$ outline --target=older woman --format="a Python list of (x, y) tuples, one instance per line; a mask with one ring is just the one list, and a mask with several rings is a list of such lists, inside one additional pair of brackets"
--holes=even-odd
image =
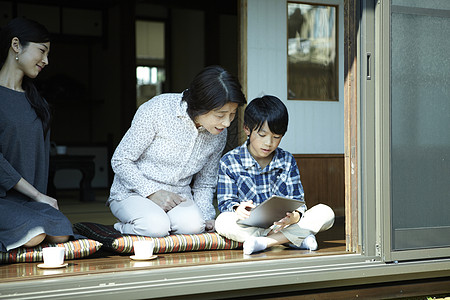
[(241, 90), (241, 86), (236, 78), (219, 66), (212, 66), (204, 69), (193, 80), (188, 90), (182, 93), (164, 94), (157, 96), (140, 106), (129, 129), (116, 149), (112, 159), (112, 165), (115, 175), (108, 203), (112, 212), (120, 221), (113, 226), (122, 233), (159, 237), (171, 234), (191, 234), (214, 230), (215, 210), (212, 203), (214, 191), (217, 183), (218, 163), (226, 142), (226, 129), (235, 117), (238, 107), (245, 104), (246, 100)]

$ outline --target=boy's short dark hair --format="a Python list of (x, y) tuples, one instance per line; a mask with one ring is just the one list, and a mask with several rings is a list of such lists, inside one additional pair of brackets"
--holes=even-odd
[(244, 114), (244, 124), (251, 132), (254, 130), (259, 131), (265, 121), (267, 121), (270, 131), (275, 134), (284, 135), (287, 130), (288, 124), (288, 112), (286, 107), (280, 99), (274, 96), (266, 95), (265, 96), (253, 99), (246, 108)]

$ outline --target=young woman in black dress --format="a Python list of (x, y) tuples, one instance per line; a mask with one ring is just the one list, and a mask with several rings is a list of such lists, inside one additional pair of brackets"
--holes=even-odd
[(73, 234), (71, 223), (58, 209), (57, 200), (46, 195), (49, 162), (50, 116), (48, 104), (39, 94), (32, 81), (48, 63), (48, 56), (50, 49), (50, 37), (48, 31), (40, 24), (31, 20), (16, 18), (11, 21), (1, 30), (0, 37), (0, 251), (4, 252), (21, 246), (32, 247), (37, 245), (44, 241), (60, 243), (67, 241)]

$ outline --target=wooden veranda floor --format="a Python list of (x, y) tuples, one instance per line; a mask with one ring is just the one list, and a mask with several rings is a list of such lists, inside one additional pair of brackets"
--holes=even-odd
[[(20, 263), (0, 265), (0, 282), (5, 282), (40, 279), (45, 278), (54, 278), (62, 276), (71, 276), (115, 272), (121, 272), (139, 269), (171, 268), (207, 264), (219, 264), (252, 260), (260, 260), (283, 259), (298, 257), (346, 254), (344, 220), (339, 218), (330, 230), (318, 234), (317, 239), (320, 247), (317, 251), (293, 250), (280, 246), (258, 254), (244, 257), (242, 250), (206, 251), (159, 254), (157, 259), (150, 261), (135, 261), (130, 259), (129, 255), (119, 255), (101, 250), (91, 258), (72, 260), (66, 260), (68, 267), (61, 269), (41, 269), (37, 267), (38, 263)], [(59, 193), (58, 197), (60, 209), (73, 223), (85, 221), (107, 224), (113, 224), (114, 218), (105, 204), (107, 193), (103, 191), (97, 191), (96, 201), (92, 203), (82, 203), (78, 201), (78, 196), (76, 192), (64, 191)]]
[[(2, 298), (1, 284), (16, 284), (38, 282), (43, 279), (53, 281), (69, 277), (73, 277), (117, 273), (129, 274), (129, 271), (154, 270), (169, 268), (173, 269), (196, 266), (270, 260), (282, 260), (292, 258), (350, 254), (346, 251), (345, 239), (344, 218), (338, 218), (331, 230), (317, 234), (319, 246), (318, 251), (294, 250), (279, 246), (255, 255), (244, 256), (241, 250), (225, 250), (159, 254), (157, 259), (149, 261), (132, 261), (129, 256), (106, 252), (102, 250), (90, 258), (74, 260), (66, 260), (68, 266), (62, 269), (41, 269), (36, 266), (40, 263), (21, 263), (0, 265), (0, 298)], [(408, 282), (398, 282), (341, 288), (313, 290), (302, 293), (294, 293), (270, 294), (251, 297), (233, 297), (233, 299), (269, 299), (276, 300), (331, 299), (416, 299), (427, 299), (420, 295), (448, 295), (448, 289), (450, 278), (440, 278), (433, 280), (415, 280)], [(113, 224), (115, 220), (108, 208), (104, 205), (107, 195), (106, 191), (97, 191), (96, 201), (91, 203), (82, 203), (78, 201), (78, 194), (69, 191), (59, 193), (58, 199), (61, 211), (67, 215), (72, 223), (81, 222), (95, 222), (105, 224)], [(174, 297), (174, 299), (193, 299), (186, 296)]]

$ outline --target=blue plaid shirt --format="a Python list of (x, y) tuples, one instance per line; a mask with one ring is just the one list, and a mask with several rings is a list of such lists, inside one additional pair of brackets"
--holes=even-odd
[[(277, 195), (300, 200), (304, 200), (304, 193), (300, 178), (299, 170), (294, 158), (290, 153), (279, 148), (276, 149), (272, 161), (262, 170), (257, 162), (248, 151), (246, 142), (241, 146), (234, 149), (224, 155), (220, 161), (219, 174), (217, 190), (218, 205), (220, 212), (233, 211), (233, 207), (238, 205), (242, 202), (252, 200), (255, 205), (259, 205), (273, 195)], [(307, 209), (304, 204), (299, 210), (303, 212)]]

